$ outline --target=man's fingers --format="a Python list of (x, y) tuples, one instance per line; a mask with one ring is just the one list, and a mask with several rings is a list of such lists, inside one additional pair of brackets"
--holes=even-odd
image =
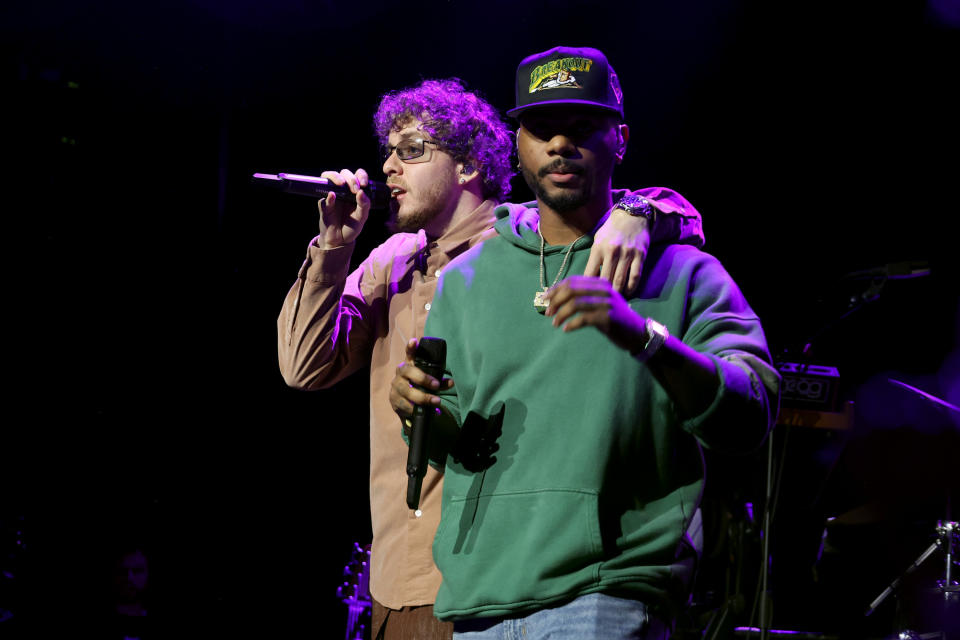
[(333, 191), (327, 192), (326, 196), (318, 201), (318, 207), (321, 215), (325, 215), (329, 211), (331, 211), (336, 201), (336, 194)]
[[(408, 385), (413, 384), (423, 387), (436, 389), (441, 388), (440, 382), (430, 376), (414, 365), (415, 358), (418, 345), (418, 339), (412, 337), (405, 346), (405, 352), (406, 360), (398, 366), (397, 376), (404, 379)], [(443, 386), (442, 388), (450, 388), (447, 386)]]
[(612, 281), (613, 288), (622, 294), (626, 294), (628, 279), (632, 263), (636, 260), (636, 256), (628, 256), (618, 262)]
[(358, 168), (355, 174), (358, 183), (360, 187), (365, 187), (369, 186), (369, 177), (367, 172), (363, 168)]
[(562, 331), (569, 332), (577, 330), (586, 326), (594, 325), (594, 323), (590, 321), (590, 317), (586, 314), (581, 313), (572, 318), (563, 326)]
[(356, 208), (356, 214), (359, 214), (358, 218), (360, 222), (365, 222), (368, 213), (370, 208), (370, 199), (364, 191), (358, 189), (355, 196)]
[(628, 279), (626, 289), (623, 293), (625, 297), (630, 296), (636, 290), (639, 285), (644, 258), (644, 256), (640, 256), (632, 261), (630, 266)]
[(601, 251), (598, 247), (598, 245), (594, 245), (591, 249), (586, 267), (583, 275), (590, 277), (595, 277), (600, 275), (602, 260)]
[(432, 396), (412, 387), (407, 386), (405, 387), (396, 387), (391, 389), (390, 398), (390, 402), (394, 411), (400, 415), (407, 416), (412, 415), (416, 406), (436, 406), (440, 404), (440, 400), (437, 396)]
[(403, 392), (410, 386), (397, 374), (390, 384), (389, 399), (391, 406), (396, 413), (403, 416), (407, 416), (411, 414), (413, 410), (413, 405), (404, 397)]
[(406, 360), (411, 363), (414, 361), (416, 349), (418, 345), (418, 341), (415, 337), (407, 341), (405, 348), (405, 352)]
[(413, 413), (413, 405), (394, 390), (391, 390), (390, 397), (391, 406), (397, 415), (408, 416)]
[(577, 330), (581, 328), (591, 326), (596, 328), (602, 332), (606, 333), (608, 324), (609, 310), (606, 305), (599, 305), (597, 306), (585, 306), (576, 310), (566, 319), (562, 323), (559, 323), (555, 326), (562, 326), (562, 332), (569, 332)]
[(558, 326), (564, 325), (570, 318), (580, 314), (581, 316), (585, 313), (597, 310), (608, 310), (610, 306), (608, 299), (600, 297), (592, 297), (585, 296), (572, 299), (558, 307), (554, 312), (553, 325)]
[(340, 172), (330, 171), (323, 171), (320, 176), (332, 182), (337, 185), (341, 185), (345, 184), (344, 180)]
[(430, 376), (414, 365), (405, 361), (398, 368), (398, 376), (406, 380), (410, 384), (417, 385), (421, 387), (433, 389), (438, 389), (440, 385), (438, 380)]
[(599, 275), (600, 278), (609, 282), (613, 282), (613, 276), (620, 261), (619, 254), (611, 253), (605, 257), (602, 266), (601, 272)]
[(398, 414), (407, 416), (413, 413), (415, 406), (436, 406), (440, 404), (440, 398), (422, 390), (410, 383), (409, 379), (405, 377), (398, 372), (392, 381), (389, 395), (391, 406)]
[(547, 311), (547, 315), (555, 314), (555, 309), (561, 306), (571, 299), (579, 296), (603, 297), (609, 285), (599, 279), (580, 276), (570, 276), (548, 291), (547, 298), (550, 304)]
[(340, 175), (344, 183), (348, 185), (352, 193), (356, 194), (358, 192), (359, 188), (356, 175), (351, 171), (347, 169), (342, 169)]
[(362, 189), (369, 185), (369, 177), (365, 170), (359, 168), (355, 174), (356, 188), (355, 192), (358, 211), (362, 213), (362, 218), (366, 219), (366, 214), (370, 207), (370, 199)]
[(407, 402), (410, 406), (409, 412), (413, 412), (413, 405), (426, 406), (440, 404), (440, 398), (431, 394), (425, 392), (415, 387), (409, 386), (405, 389), (397, 388), (397, 394)]

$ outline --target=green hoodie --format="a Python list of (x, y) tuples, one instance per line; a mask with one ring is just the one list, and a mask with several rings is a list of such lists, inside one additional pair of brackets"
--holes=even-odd
[[(450, 262), (441, 277), (424, 333), (447, 341), (447, 368), (456, 385), (441, 397), (453, 425), (438, 460), (445, 468), (441, 523), (434, 541), (434, 558), (443, 575), (434, 610), (440, 619), (522, 615), (596, 591), (642, 600), (668, 618), (685, 602), (701, 545), (695, 531), (704, 476), (698, 440), (708, 447), (749, 448), (760, 444), (776, 413), (779, 376), (771, 365), (762, 328), (734, 282), (715, 258), (690, 245), (654, 246), (645, 263), (639, 291), (628, 303), (641, 315), (659, 320), (674, 335), (715, 361), (722, 382), (706, 412), (684, 422), (676, 417), (672, 402), (644, 365), (592, 327), (565, 334), (531, 305), (540, 280), (540, 238), (521, 204), (498, 207), (497, 235)], [(587, 235), (574, 243), (564, 275), (583, 273), (593, 239)], [(545, 249), (546, 282), (553, 283), (567, 247), (549, 246)], [(485, 442), (495, 439), (498, 448), (492, 461), (483, 455)]]

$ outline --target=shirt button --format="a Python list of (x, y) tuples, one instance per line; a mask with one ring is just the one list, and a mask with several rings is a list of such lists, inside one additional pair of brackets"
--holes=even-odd
[(431, 308), (431, 302), (430, 304), (429, 302), (424, 305), (424, 309), (428, 312)]
[(418, 508), (415, 512), (415, 516), (419, 519), (422, 515), (422, 511), (419, 509)]

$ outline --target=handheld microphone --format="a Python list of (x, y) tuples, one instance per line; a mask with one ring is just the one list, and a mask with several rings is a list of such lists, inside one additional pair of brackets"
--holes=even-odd
[[(428, 441), (430, 420), (435, 411), (434, 407), (423, 407), (418, 405), (414, 407), (406, 471), (408, 476), (407, 494), (406, 501), (410, 509), (418, 509), (423, 478), (426, 472), (427, 458), (426, 450)], [(441, 338), (424, 337), (419, 340), (413, 361), (417, 367), (438, 380), (442, 379), (446, 356), (446, 342)]]
[[(337, 185), (326, 178), (286, 173), (273, 174), (253, 173), (253, 182), (294, 194), (317, 198), (323, 198), (329, 192), (336, 193), (338, 197), (345, 196), (354, 197), (348, 185)], [(391, 188), (383, 183), (370, 181), (368, 186), (362, 189), (371, 200), (371, 208), (377, 209), (386, 208), (390, 200)]]

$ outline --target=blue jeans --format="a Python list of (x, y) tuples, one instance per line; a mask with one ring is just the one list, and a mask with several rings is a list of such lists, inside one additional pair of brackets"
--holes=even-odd
[(537, 611), (524, 617), (514, 618), (478, 618), (454, 622), (454, 640), (621, 640), (633, 639), (660, 640), (669, 637), (668, 627), (650, 616), (644, 603), (634, 600), (619, 598), (600, 593), (595, 593), (579, 597), (561, 606)]

